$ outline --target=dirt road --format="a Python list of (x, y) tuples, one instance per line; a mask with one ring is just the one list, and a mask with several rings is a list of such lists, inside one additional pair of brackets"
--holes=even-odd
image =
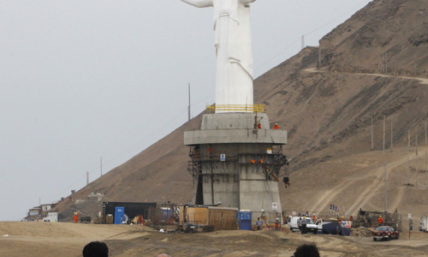
[(155, 256), (160, 253), (167, 253), (174, 257), (191, 256), (223, 256), (232, 257), (255, 256), (291, 256), (297, 247), (304, 243), (315, 243), (319, 247), (321, 256), (337, 257), (344, 256), (426, 256), (428, 251), (428, 234), (420, 233), (414, 233), (410, 240), (403, 234), (399, 240), (375, 242), (369, 237), (345, 237), (326, 235), (302, 235), (285, 231), (223, 231), (207, 233), (162, 233), (147, 227), (123, 225), (94, 225), (63, 223), (0, 222), (0, 256), (15, 257), (29, 256), (52, 257), (76, 257), (81, 256), (81, 251), (86, 243), (97, 240), (106, 242), (110, 250), (110, 256), (114, 257)]
[[(426, 78), (416, 77), (402, 76), (386, 74), (374, 73), (365, 73), (355, 72), (352, 74), (359, 75), (372, 76), (381, 77), (385, 77), (400, 78), (404, 79), (417, 80), (419, 81), (421, 85), (428, 85), (428, 79)], [(315, 68), (308, 68), (303, 71), (313, 73), (322, 72), (327, 72), (329, 71), (319, 70)], [(348, 72), (340, 72), (343, 73), (350, 73)], [(337, 72), (339, 71), (334, 71)]]

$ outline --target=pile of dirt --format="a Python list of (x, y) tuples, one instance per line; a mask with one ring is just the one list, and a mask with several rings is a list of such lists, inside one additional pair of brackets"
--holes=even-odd
[(371, 228), (360, 227), (358, 228), (352, 228), (351, 231), (351, 236), (354, 237), (372, 237), (372, 235), (373, 229)]

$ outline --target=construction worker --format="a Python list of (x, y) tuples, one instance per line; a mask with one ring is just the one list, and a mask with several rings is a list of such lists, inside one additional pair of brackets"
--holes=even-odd
[(372, 225), (372, 219), (367, 213), (366, 219), (369, 227), (373, 226)]
[(74, 223), (78, 223), (78, 219), (79, 213), (78, 212), (74, 212), (73, 219)]
[(258, 122), (257, 127), (259, 129), (263, 128), (261, 127), (261, 123), (259, 122)]
[(279, 218), (276, 218), (274, 226), (275, 226), (275, 230), (278, 231), (279, 229)]
[(316, 215), (314, 213), (312, 219), (315, 224), (316, 221)]
[(279, 127), (278, 123), (275, 123), (273, 127), (274, 131), (275, 130), (279, 129)]
[(257, 230), (261, 230), (262, 220), (261, 222), (260, 217), (258, 217), (256, 223)]
[(307, 221), (305, 215), (301, 221), (301, 234), (306, 234), (307, 230), (306, 232), (307, 228)]
[(377, 221), (379, 226), (383, 225), (384, 220), (383, 219), (381, 215), (380, 215)]
[(267, 218), (265, 214), (265, 213), (264, 209), (261, 209), (261, 213), (262, 212), (260, 216), (261, 220), (265, 222), (266, 225)]

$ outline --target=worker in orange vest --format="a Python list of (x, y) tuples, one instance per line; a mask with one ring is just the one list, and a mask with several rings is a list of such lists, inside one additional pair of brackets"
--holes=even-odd
[(276, 231), (279, 230), (279, 218), (276, 218), (274, 226), (275, 226), (275, 229)]
[(273, 129), (277, 130), (278, 128), (279, 130), (279, 126), (278, 123), (275, 123), (273, 127)]
[(74, 212), (73, 218), (74, 222), (74, 223), (78, 223), (78, 219), (79, 213), (78, 212)]
[(261, 129), (261, 125), (260, 121), (257, 125), (257, 128), (260, 129)]
[(383, 225), (384, 220), (383, 219), (381, 215), (380, 215), (377, 221), (379, 226)]

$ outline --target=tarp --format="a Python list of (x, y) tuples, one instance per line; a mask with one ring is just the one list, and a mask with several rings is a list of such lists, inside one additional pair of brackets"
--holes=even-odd
[(327, 222), (322, 224), (322, 233), (325, 234), (329, 234), (336, 235), (338, 234), (344, 236), (350, 236), (350, 229), (345, 227), (340, 226), (340, 223), (338, 222)]
[(338, 223), (334, 222), (327, 222), (322, 224), (322, 233), (325, 234), (330, 234), (337, 235), (338, 233), (339, 228)]

